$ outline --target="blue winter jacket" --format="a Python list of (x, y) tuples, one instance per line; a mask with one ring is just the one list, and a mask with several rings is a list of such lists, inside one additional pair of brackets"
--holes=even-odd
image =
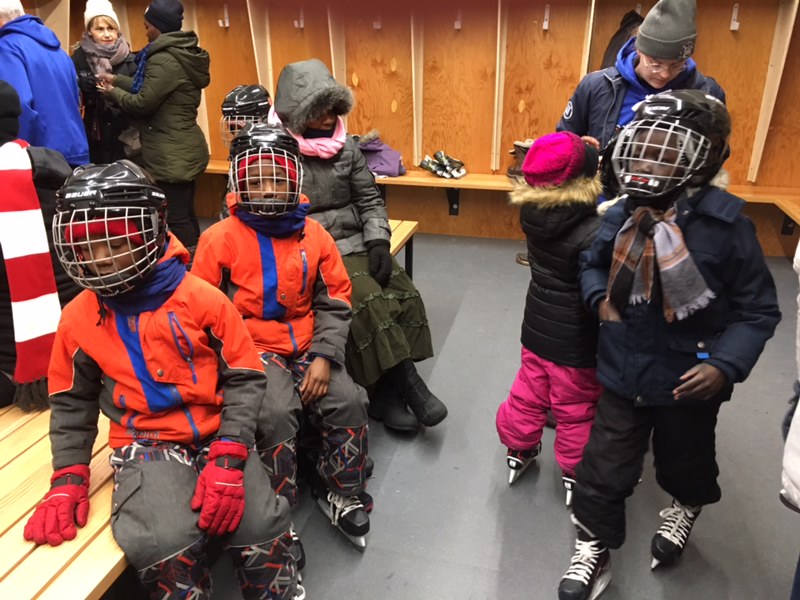
[(670, 89), (697, 89), (702, 90), (725, 102), (725, 92), (714, 79), (703, 75), (696, 67), (696, 63), (691, 58), (687, 63), (687, 68), (666, 87), (660, 90), (652, 88), (637, 78), (633, 70), (633, 61), (636, 56), (634, 37), (619, 52), (616, 66), (587, 74), (578, 85), (556, 127), (556, 131), (569, 131), (581, 136), (589, 135), (599, 140), (601, 149), (605, 148), (618, 128), (624, 126), (632, 118), (632, 113), (625, 118), (621, 118), (626, 95), (630, 87), (638, 87), (641, 94), (653, 94)]
[[(679, 384), (679, 376), (703, 360), (721, 370), (729, 382), (719, 395), (717, 401), (729, 400), (733, 383), (742, 381), (747, 377), (781, 318), (773, 279), (766, 265), (752, 222), (741, 211), (745, 201), (710, 185), (690, 197), (679, 200), (677, 221), (693, 260), (716, 297), (708, 307), (683, 320), (666, 323), (659, 293), (650, 302), (626, 306), (620, 322), (600, 321), (597, 378), (609, 390), (642, 406), (675, 404), (672, 392)], [(605, 214), (598, 234), (590, 248), (582, 254), (580, 278), (583, 295), (589, 308), (595, 310), (606, 292), (616, 235), (632, 211), (621, 200)]]
[(19, 137), (34, 146), (46, 147), (60, 152), (71, 166), (89, 163), (88, 144), (80, 113), (79, 93), (76, 73), (72, 60), (61, 48), (57, 37), (39, 18), (31, 15), (23, 15), (0, 27), (0, 80), (5, 80), (16, 89), (22, 106)]

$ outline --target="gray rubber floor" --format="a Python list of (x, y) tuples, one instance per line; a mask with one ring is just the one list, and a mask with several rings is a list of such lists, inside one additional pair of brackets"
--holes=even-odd
[[(309, 600), (456, 600), (555, 599), (558, 583), (572, 556), (574, 533), (565, 506), (559, 471), (552, 454), (553, 431), (546, 429), (542, 457), (511, 488), (507, 483), (507, 470), (494, 425), (495, 409), (505, 398), (519, 364), (519, 332), (529, 271), (514, 262), (514, 253), (524, 250), (522, 242), (416, 235), (414, 278), (424, 297), (433, 333), (436, 356), (418, 367), (431, 388), (448, 404), (450, 415), (440, 426), (407, 437), (387, 432), (380, 423), (371, 422), (370, 449), (377, 468), (368, 488), (375, 499), (367, 550), (358, 552), (327, 520), (306, 492), (294, 517), (307, 553), (304, 581)], [(658, 512), (671, 501), (656, 485), (649, 459), (642, 482), (628, 503), (628, 536), (626, 544), (612, 555), (612, 581), (602, 600), (787, 599), (800, 547), (800, 518), (782, 506), (778, 499), (782, 445), (779, 429), (795, 375), (795, 337), (797, 280), (787, 259), (768, 259), (777, 284), (784, 318), (749, 380), (737, 387), (733, 400), (722, 408), (717, 432), (723, 501), (703, 511), (681, 560), (675, 567), (650, 572), (649, 542), (660, 523)], [(239, 599), (229, 563), (221, 559), (214, 568), (216, 599)]]

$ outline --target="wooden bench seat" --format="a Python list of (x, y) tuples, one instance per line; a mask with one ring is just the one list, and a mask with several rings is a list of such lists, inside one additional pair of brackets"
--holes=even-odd
[(90, 501), (89, 519), (85, 528), (79, 528), (77, 538), (57, 547), (37, 546), (23, 539), (24, 526), (38, 503), (47, 491), (52, 470), (49, 436), (49, 411), (25, 413), (14, 407), (0, 412), (0, 597), (17, 600), (78, 598), (97, 599), (104, 593), (128, 565), (124, 555), (112, 536), (110, 526), (111, 494), (113, 489), (112, 470), (108, 460), (110, 450), (107, 445), (109, 424), (107, 418), (101, 416), (91, 464)]

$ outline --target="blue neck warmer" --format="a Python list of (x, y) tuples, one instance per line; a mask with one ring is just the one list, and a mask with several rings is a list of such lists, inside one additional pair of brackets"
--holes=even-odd
[(147, 60), (149, 49), (151, 42), (140, 51), (134, 58), (137, 68), (134, 74), (131, 89), (131, 93), (137, 94), (143, 85), (145, 77), (145, 72), (147, 64)]
[(693, 59), (688, 59), (685, 69), (662, 89), (655, 89), (640, 79), (635, 72), (637, 53), (635, 47), (635, 38), (631, 38), (618, 53), (615, 66), (628, 85), (627, 86), (623, 103), (618, 119), (617, 125), (622, 127), (632, 121), (635, 113), (632, 108), (635, 104), (643, 100), (646, 96), (670, 89), (683, 89), (685, 83), (694, 73), (697, 65)]
[(272, 219), (250, 213), (241, 209), (236, 210), (235, 215), (246, 225), (257, 232), (270, 237), (281, 238), (285, 238), (300, 230), (304, 227), (306, 217), (310, 209), (310, 203), (303, 203), (298, 205), (294, 211), (285, 214), (277, 218)]
[(187, 272), (184, 263), (177, 257), (173, 257), (156, 265), (154, 272), (130, 292), (109, 298), (102, 298), (102, 302), (116, 312), (125, 316), (131, 316), (157, 309), (169, 298), (184, 278)]

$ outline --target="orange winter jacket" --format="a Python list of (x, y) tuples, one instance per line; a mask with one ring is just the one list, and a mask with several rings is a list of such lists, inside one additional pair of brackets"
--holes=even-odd
[[(195, 445), (214, 435), (235, 438), (248, 445), (253, 443), (253, 430), (266, 382), (254, 345), (235, 308), (221, 292), (187, 272), (170, 297), (157, 309), (132, 316), (121, 315), (108, 308), (102, 317), (98, 296), (85, 289), (63, 310), (55, 341), (48, 375), (51, 398), (51, 445), (56, 469), (79, 463), (89, 464), (100, 410), (111, 419), (109, 445), (114, 449), (138, 439), (150, 439)], [(174, 236), (162, 261), (177, 256), (186, 264), (189, 254)]]
[(351, 319), (351, 283), (333, 239), (321, 225), (312, 219), (306, 217), (304, 228), (280, 239), (256, 232), (234, 215), (213, 225), (201, 235), (191, 272), (227, 292), (242, 316), (259, 352), (274, 352), (289, 358), (307, 352), (327, 357), (340, 365), (344, 365), (344, 350)]

